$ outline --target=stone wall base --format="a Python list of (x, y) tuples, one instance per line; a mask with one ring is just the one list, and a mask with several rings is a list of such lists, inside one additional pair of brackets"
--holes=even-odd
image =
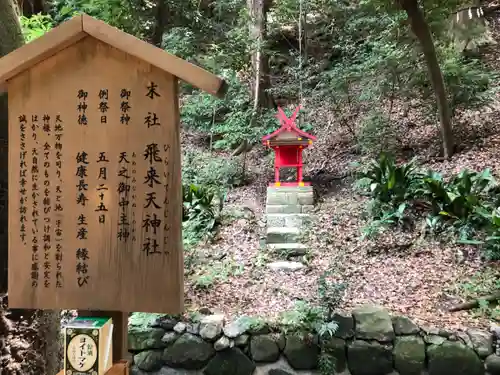
[(333, 336), (320, 337), (314, 332), (298, 334), (282, 332), (279, 328), (264, 324), (254, 325), (246, 316), (226, 323), (223, 315), (206, 315), (197, 322), (181, 322), (168, 317), (160, 318), (152, 324), (137, 326), (129, 325), (129, 350), (135, 355), (131, 375), (324, 375), (368, 375), (500, 375), (500, 357), (495, 354), (492, 333), (474, 329), (452, 332), (430, 327), (420, 327), (405, 316), (391, 316), (387, 310), (379, 306), (366, 305), (355, 309), (352, 313), (338, 313), (333, 317), (339, 327)]

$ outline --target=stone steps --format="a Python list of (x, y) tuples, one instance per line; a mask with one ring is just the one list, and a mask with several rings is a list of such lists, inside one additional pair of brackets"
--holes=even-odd
[(273, 270), (286, 272), (299, 270), (305, 267), (297, 258), (301, 258), (308, 253), (308, 247), (300, 242), (306, 239), (303, 235), (307, 235), (307, 228), (311, 222), (314, 209), (314, 196), (312, 186), (305, 186), (303, 187), (268, 187), (267, 191), (266, 210), (266, 223), (267, 227), (266, 238), (267, 250), (275, 254), (279, 260), (268, 264), (269, 268)]
[(315, 206), (311, 205), (285, 204), (280, 205), (276, 204), (266, 204), (266, 213), (269, 214), (307, 214), (312, 212)]
[(290, 187), (268, 188), (268, 192), (266, 202), (267, 205), (313, 205), (314, 198), (312, 193), (311, 195), (311, 187)]
[(301, 227), (308, 224), (311, 219), (309, 214), (297, 213), (271, 213), (266, 215), (267, 225), (269, 227)]
[(299, 243), (278, 243), (274, 244), (268, 244), (267, 247), (270, 250), (281, 255), (285, 256), (286, 258), (293, 257), (301, 256), (305, 255), (308, 251), (308, 247), (306, 245)]
[(267, 232), (266, 241), (268, 245), (271, 244), (295, 243), (299, 243), (300, 239), (301, 232), (300, 228), (294, 227), (287, 228), (285, 227), (268, 227)]

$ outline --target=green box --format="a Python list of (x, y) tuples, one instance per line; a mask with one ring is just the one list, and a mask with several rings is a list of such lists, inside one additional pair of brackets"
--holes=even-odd
[(64, 375), (104, 375), (111, 368), (113, 363), (112, 352), (112, 334), (113, 326), (111, 318), (101, 317), (78, 317), (68, 323), (64, 330), (64, 346), (65, 350), (64, 367)]

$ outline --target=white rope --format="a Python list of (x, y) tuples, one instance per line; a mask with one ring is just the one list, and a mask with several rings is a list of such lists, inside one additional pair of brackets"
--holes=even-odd
[[(302, 30), (303, 8), (303, 0), (299, 0), (299, 18), (298, 22), (299, 40), (299, 103), (302, 109), (303, 101), (303, 94), (302, 71), (303, 66), (302, 55)], [(302, 116), (299, 116), (299, 125), (303, 124), (302, 123)]]

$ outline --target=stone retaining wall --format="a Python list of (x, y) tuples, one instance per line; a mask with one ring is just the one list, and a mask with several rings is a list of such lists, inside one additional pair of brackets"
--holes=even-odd
[(168, 317), (161, 317), (150, 324), (142, 325), (129, 324), (129, 350), (135, 355), (131, 375), (276, 375), (311, 374), (394, 375), (480, 375), (485, 374), (500, 375), (500, 357), (494, 353), (494, 338), (491, 332), (476, 330), (453, 332), (427, 327), (419, 327), (408, 318), (401, 316), (390, 316), (386, 310), (377, 306), (363, 306), (354, 310), (352, 314), (338, 313), (335, 318), (339, 325), (334, 337), (319, 339), (314, 335), (285, 334), (267, 326), (252, 327), (245, 317), (227, 323), (222, 315), (205, 315), (197, 322), (180, 322)]

